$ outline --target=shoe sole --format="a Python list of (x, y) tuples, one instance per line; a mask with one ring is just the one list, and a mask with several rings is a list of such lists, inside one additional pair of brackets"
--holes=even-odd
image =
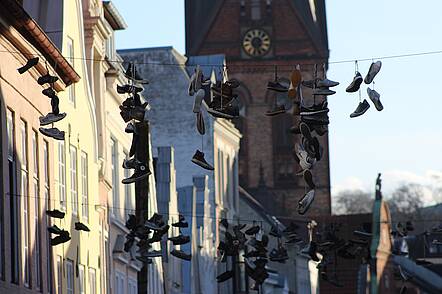
[(336, 94), (336, 92), (331, 90), (328, 92), (314, 92), (313, 95), (316, 96), (328, 96)]
[(151, 173), (152, 172), (149, 172), (140, 177), (135, 178), (131, 178), (123, 179), (122, 182), (124, 184), (128, 184), (136, 182), (144, 179), (148, 177)]
[(306, 116), (318, 114), (323, 113), (328, 113), (329, 111), (329, 109), (324, 109), (320, 110), (314, 111), (309, 111), (305, 112), (307, 111), (300, 112), (301, 117), (302, 116)]
[(191, 161), (201, 167), (207, 170), (214, 170), (214, 168), (208, 164), (205, 163), (196, 159), (192, 158), (192, 160)]

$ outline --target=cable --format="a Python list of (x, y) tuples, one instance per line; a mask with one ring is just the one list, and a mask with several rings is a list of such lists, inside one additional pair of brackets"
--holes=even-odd
[[(201, 215), (188, 214), (176, 213), (161, 213), (164, 215), (170, 216), (174, 216), (178, 217), (180, 215), (191, 218), (193, 217), (200, 218), (204, 218), (216, 220), (218, 218), (214, 217)], [(57, 199), (50, 199), (43, 197), (38, 197), (29, 195), (9, 193), (5, 193), (5, 196), (21, 197), (45, 200), (57, 202), (62, 202)], [(133, 212), (137, 211), (142, 212), (148, 212), (148, 209), (133, 209), (121, 207), (111, 206), (107, 206), (108, 209), (115, 210), (121, 210)], [(411, 220), (412, 223), (439, 222), (442, 222), (442, 218), (440, 219), (425, 219)], [(219, 218), (221, 219), (225, 219), (232, 222), (243, 221), (253, 223), (259, 223), (263, 221), (259, 220), (242, 219), (237, 219)], [(278, 219), (282, 219), (302, 221), (302, 219), (286, 216), (271, 216)], [(82, 202), (81, 206), (101, 206), (101, 204), (83, 204)], [(67, 204), (67, 203), (72, 204), (77, 203), (73, 201), (62, 201)], [(399, 223), (392, 220), (392, 224)], [(381, 223), (387, 223), (385, 222), (378, 222)]]
[[(435, 51), (426, 51), (422, 52), (408, 53), (392, 55), (387, 55), (375, 57), (366, 58), (337, 60), (338, 61), (329, 61), (328, 64), (335, 64), (354, 63), (355, 61), (360, 62), (377, 60), (396, 59), (421, 56), (442, 54), (442, 50), (437, 50)], [(66, 59), (74, 59), (88, 61), (100, 62), (121, 63), (121, 64), (128, 63), (128, 61), (115, 60), (107, 59), (100, 59), (77, 57), (73, 57), (62, 56)], [(171, 66), (190, 66), (184, 63), (173, 63), (139, 62), (134, 61), (133, 64), (144, 65)], [(230, 64), (228, 67), (275, 67), (275, 64)], [(6, 50), (0, 50), (0, 52), (7, 52), (11, 54), (20, 54), (32, 56), (36, 56), (44, 58), (44, 55), (40, 54), (22, 53), (22, 52)], [(279, 67), (289, 67), (296, 66), (300, 64), (303, 66), (313, 66), (319, 63), (297, 63), (295, 64), (278, 64)], [(228, 65), (210, 64), (198, 64), (202, 67), (227, 68), (227, 66)], [(196, 65), (189, 65), (191, 66), (197, 66)]]

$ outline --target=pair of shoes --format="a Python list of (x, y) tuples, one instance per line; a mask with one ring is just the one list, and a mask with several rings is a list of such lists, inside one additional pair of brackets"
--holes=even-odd
[[(380, 100), (380, 94), (376, 91), (369, 88), (367, 88), (367, 93), (370, 99), (373, 103), (375, 107), (378, 111), (382, 111), (383, 110), (383, 106)], [(360, 102), (354, 112), (350, 114), (350, 117), (353, 118), (363, 115), (370, 107), (370, 106), (366, 99), (364, 99), (363, 102)]]
[(323, 79), (316, 79), (303, 82), (303, 86), (308, 87), (313, 89), (313, 95), (322, 95), (327, 96), (332, 95), (336, 93), (335, 91), (329, 89), (330, 87), (334, 87), (340, 84), (339, 83), (325, 78)]
[(191, 161), (196, 164), (205, 169), (210, 170), (214, 170), (213, 166), (212, 166), (208, 163), (207, 162), (204, 157), (204, 153), (198, 150), (197, 149)]
[[(69, 232), (65, 230), (61, 230), (56, 233), (57, 235), (56, 237), (52, 238), (51, 237), (50, 244), (51, 246), (55, 246), (69, 241), (71, 238)], [(50, 231), (55, 231), (56, 229), (54, 228)], [(48, 230), (51, 230), (49, 229), (48, 227)]]

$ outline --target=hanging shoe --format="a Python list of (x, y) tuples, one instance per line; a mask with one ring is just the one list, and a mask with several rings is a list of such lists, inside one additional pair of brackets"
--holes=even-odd
[(56, 82), (57, 80), (58, 82), (58, 77), (49, 75), (50, 74), (47, 74), (38, 78), (37, 82), (39, 85), (43, 85), (47, 83), (51, 84)]
[(140, 167), (141, 166), (146, 166), (142, 162), (138, 160), (135, 157), (130, 159), (125, 159), (123, 160), (122, 167), (125, 169), (136, 169)]
[(167, 239), (173, 243), (173, 245), (181, 245), (186, 244), (190, 242), (190, 237), (188, 236), (183, 235), (179, 235), (179, 236), (174, 237), (170, 237)]
[(363, 80), (362, 75), (357, 71), (353, 80), (350, 84), (346, 89), (346, 92), (352, 93), (358, 91), (360, 88), (361, 83), (362, 85)]
[(267, 89), (270, 90), (283, 93), (286, 92), (288, 92), (288, 88), (280, 83), (281, 82), (275, 81), (269, 81), (267, 85)]
[(309, 189), (315, 189), (315, 185), (313, 181), (313, 176), (310, 170), (305, 170), (303, 174), (303, 177), (306, 184), (308, 185)]
[(148, 265), (153, 263), (152, 259), (148, 257), (144, 256), (138, 256), (135, 258), (143, 263), (143, 264)]
[(143, 91), (143, 88), (141, 87), (139, 87), (132, 85), (127, 84), (122, 86), (117, 85), (117, 92), (120, 94), (134, 94), (139, 93)]
[(383, 106), (380, 100), (380, 94), (376, 91), (369, 88), (367, 88), (367, 92), (369, 97), (375, 106), (375, 107), (378, 111), (382, 111), (383, 110)]
[(191, 161), (196, 164), (205, 169), (210, 170), (214, 170), (214, 168), (208, 163), (207, 162), (204, 157), (204, 153), (198, 150), (197, 149)]
[(136, 67), (134, 63), (130, 62), (124, 74), (126, 78), (140, 84), (148, 84), (150, 83), (146, 80), (140, 77), (136, 69)]
[(68, 231), (62, 230), (61, 234), (55, 237), (50, 240), (50, 244), (51, 246), (55, 246), (69, 241), (71, 238)]
[(186, 221), (184, 216), (183, 215), (179, 215), (179, 221), (177, 222), (172, 224), (173, 227), (183, 228), (187, 228), (188, 226), (188, 222)]
[(301, 121), (304, 122), (309, 125), (313, 124), (322, 125), (328, 125), (329, 123), (328, 113), (320, 113), (318, 114), (311, 115), (305, 116), (301, 116)]
[(133, 175), (129, 177), (122, 180), (123, 185), (124, 184), (128, 184), (136, 182), (147, 178), (151, 173), (147, 166), (143, 164), (140, 164), (136, 169), (136, 170)]
[(286, 111), (284, 105), (274, 105), (273, 104), (272, 109), (268, 110), (265, 114), (267, 116), (273, 116), (287, 112)]
[(196, 113), (200, 113), (201, 111), (201, 105), (203, 100), (205, 96), (205, 92), (203, 89), (199, 89), (196, 93), (195, 95), (193, 107), (193, 112)]
[(46, 214), (50, 217), (54, 218), (63, 219), (65, 215), (65, 213), (59, 210), (55, 209), (53, 210), (46, 210)]
[(334, 87), (340, 84), (337, 82), (330, 80), (326, 78), (325, 79), (319, 80), (317, 83), (317, 87), (320, 88), (325, 88)]
[(221, 283), (226, 281), (230, 279), (234, 276), (234, 272), (231, 270), (229, 271), (227, 271), (221, 274), (216, 277), (218, 283)]
[(189, 261), (191, 260), (191, 254), (188, 254), (181, 250), (174, 249), (169, 253), (174, 256), (181, 259)]
[(303, 215), (308, 211), (314, 200), (315, 195), (315, 191), (316, 190), (312, 189), (309, 191), (299, 200), (298, 205), (298, 213), (302, 215)]
[(306, 123), (302, 122), (299, 124), (299, 128), (302, 135), (307, 141), (308, 145), (311, 145), (312, 143), (313, 137), (312, 137), (310, 129)]
[(314, 80), (313, 78), (312, 80), (308, 80), (302, 81), (302, 86), (313, 89), (313, 88), (317, 88), (317, 81), (318, 83), (319, 79)]
[(55, 225), (48, 227), (47, 229), (49, 233), (53, 234), (60, 235), (62, 234), (63, 230), (59, 228)]
[(137, 106), (132, 108), (121, 106), (120, 107), (120, 114), (123, 119), (126, 123), (134, 119), (140, 122), (147, 122), (148, 120), (148, 114), (146, 110), (143, 106)]
[(370, 84), (379, 72), (382, 66), (382, 62), (380, 61), (376, 61), (378, 62), (373, 62), (370, 66), (369, 70), (364, 80), (364, 81), (366, 84)]
[(201, 88), (202, 84), (202, 79), (203, 79), (201, 70), (199, 65), (197, 65), (194, 72), (191, 76), (189, 80), (188, 91), (188, 95), (191, 96), (192, 96)]
[(130, 122), (131, 123), (128, 123), (125, 129), (126, 134), (127, 133), (130, 133), (135, 134), (136, 129), (135, 128), (134, 124)]
[(224, 219), (221, 219), (219, 223), (227, 230), (228, 230), (229, 226), (229, 224), (227, 220), (228, 219), (222, 218)]
[(312, 161), (308, 154), (304, 149), (301, 144), (297, 143), (295, 145), (295, 153), (298, 159), (299, 159), (299, 163), (302, 169), (304, 170), (311, 169), (315, 161)]
[(211, 114), (212, 116), (220, 118), (232, 119), (239, 116), (239, 108), (236, 106), (231, 105), (233, 104), (229, 104), (222, 108), (215, 108), (209, 107), (207, 111), (207, 112)]
[(269, 257), (270, 261), (282, 263), (286, 263), (284, 262), (289, 259), (289, 257), (287, 251), (283, 246), (279, 246), (278, 248), (275, 248), (270, 252)]
[(153, 258), (162, 257), (162, 252), (159, 250), (151, 250), (153, 251), (143, 252), (144, 253), (140, 255), (144, 257)]
[(260, 227), (258, 226), (253, 226), (251, 227), (245, 231), (245, 234), (248, 235), (253, 235), (257, 234), (260, 230)]
[(20, 74), (22, 74), (34, 66), (38, 64), (39, 60), (39, 58), (38, 57), (32, 58), (26, 61), (28, 62), (23, 66), (17, 69)]
[(331, 90), (328, 88), (315, 88), (313, 91), (313, 95), (317, 96), (318, 95), (322, 95), (327, 96), (332, 95), (336, 93), (335, 91)]
[(129, 213), (128, 218), (125, 224), (125, 227), (130, 230), (135, 230), (136, 226), (137, 228), (137, 223), (136, 216), (134, 214), (130, 214)]
[(53, 138), (57, 140), (64, 140), (65, 136), (65, 132), (63, 131), (61, 131), (57, 128), (44, 128), (40, 127), (39, 130), (43, 135)]
[(205, 134), (205, 127), (204, 118), (202, 112), (198, 112), (196, 115), (196, 122), (197, 130), (201, 136)]
[(65, 113), (60, 113), (56, 115), (57, 114), (52, 113), (48, 113), (47, 115), (39, 117), (40, 125), (41, 126), (45, 126), (59, 121), (65, 118), (67, 114)]
[(363, 115), (370, 107), (370, 106), (366, 99), (364, 99), (363, 102), (360, 102), (354, 112), (350, 114), (350, 117), (353, 118)]
[(80, 231), (80, 230), (83, 231), (90, 232), (90, 229), (84, 224), (80, 222), (75, 222), (75, 230)]
[(316, 115), (314, 114), (328, 113), (329, 111), (328, 107), (328, 103), (325, 99), (322, 103), (314, 104), (314, 105), (310, 107), (306, 107), (302, 105), (300, 105), (300, 114), (301, 116)]
[(297, 96), (297, 90), (302, 80), (302, 75), (300, 70), (296, 69), (292, 71), (290, 78), (290, 85), (288, 91), (288, 97), (291, 98), (296, 98)]
[(158, 222), (154, 222), (147, 220), (144, 224), (145, 227), (151, 230), (156, 231), (163, 231), (165, 228), (166, 226), (163, 221), (163, 223)]
[(52, 87), (48, 87), (50, 88), (47, 88), (43, 90), (42, 89), (42, 94), (52, 99), (53, 98), (57, 97), (56, 94), (55, 90), (52, 89)]
[(282, 236), (280, 231), (279, 230), (276, 226), (272, 226), (269, 232), (269, 236), (270, 235), (277, 238), (281, 238)]
[(308, 255), (313, 261), (318, 262), (320, 261), (319, 257), (317, 255), (317, 247), (316, 242), (312, 241), (310, 241), (310, 242), (306, 247), (301, 250), (301, 253)]

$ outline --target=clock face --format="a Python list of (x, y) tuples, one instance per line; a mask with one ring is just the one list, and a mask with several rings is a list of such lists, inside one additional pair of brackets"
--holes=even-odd
[(245, 33), (243, 40), (243, 46), (244, 50), (248, 55), (256, 57), (262, 56), (269, 52), (271, 41), (269, 34), (263, 30), (259, 29), (251, 29)]

